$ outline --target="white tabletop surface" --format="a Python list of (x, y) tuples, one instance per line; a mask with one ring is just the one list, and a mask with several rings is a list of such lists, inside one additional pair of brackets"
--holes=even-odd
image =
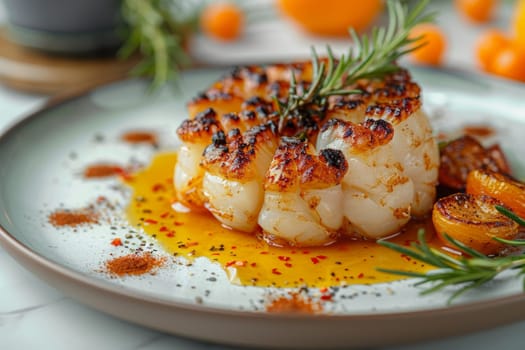
[[(89, 308), (64, 295), (27, 271), (0, 247), (0, 349), (110, 349), (114, 350), (125, 349), (157, 350), (166, 349), (228, 349), (232, 347), (203, 343), (165, 334), (125, 322)], [(248, 35), (238, 43), (226, 47), (209, 43), (203, 38), (196, 39), (195, 53), (199, 58), (214, 57), (215, 62), (224, 63), (258, 61), (299, 57), (307, 53), (309, 44), (320, 42), (304, 36), (287, 23), (263, 21), (248, 28)], [(462, 350), (471, 349), (522, 349), (525, 341), (525, 321), (492, 330), (418, 344), (384, 348), (389, 349), (410, 349), (415, 350), (448, 349)], [(447, 53), (447, 64), (472, 70), (474, 39), (483, 28), (469, 26), (460, 20), (455, 13), (449, 11), (440, 18), (449, 37), (449, 49)], [(4, 131), (8, 126), (45, 102), (46, 97), (22, 93), (0, 86), (0, 131)], [(279, 48), (271, 51), (264, 49), (264, 43), (275, 43), (276, 33), (280, 33)], [(509, 8), (499, 13), (498, 24), (503, 25), (509, 21)], [(345, 42), (333, 42), (337, 46), (343, 48)], [(3, 15), (0, 4), (0, 20)]]

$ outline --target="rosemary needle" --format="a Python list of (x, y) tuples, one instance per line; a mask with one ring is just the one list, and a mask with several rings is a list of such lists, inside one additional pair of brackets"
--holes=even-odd
[[(411, 257), (427, 264), (439, 268), (425, 273), (420, 273), (408, 271), (379, 268), (377, 270), (383, 272), (408, 277), (414, 277), (422, 280), (415, 285), (434, 284), (427, 289), (423, 290), (422, 294), (427, 294), (435, 292), (452, 285), (461, 286), (449, 297), (449, 304), (457, 297), (467, 291), (478, 287), (492, 280), (503, 271), (517, 269), (520, 275), (525, 275), (525, 254), (491, 258), (473, 249), (445, 234), (444, 236), (456, 249), (465, 255), (457, 258), (450, 256), (436, 249), (429, 247), (425, 239), (425, 231), (421, 229), (418, 233), (418, 242), (412, 243), (410, 248), (386, 241), (378, 241), (379, 244)], [(525, 220), (504, 207), (497, 205), (497, 210), (519, 224), (525, 227)], [(525, 240), (507, 240), (494, 238), (501, 242), (513, 246), (525, 246)], [(525, 277), (522, 284), (525, 291)]]

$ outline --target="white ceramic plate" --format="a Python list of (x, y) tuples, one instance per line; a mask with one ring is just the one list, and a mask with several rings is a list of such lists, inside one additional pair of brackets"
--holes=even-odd
[[(33, 114), (6, 132), (0, 139), (0, 205), (1, 243), (20, 262), (42, 278), (74, 298), (100, 310), (130, 321), (176, 334), (207, 340), (241, 345), (308, 348), (331, 347), (357, 347), (393, 344), (458, 334), (490, 327), (524, 318), (525, 297), (520, 279), (509, 274), (457, 300), (453, 306), (446, 306), (450, 291), (422, 297), (413, 280), (371, 285), (352, 285), (334, 290), (333, 301), (324, 303), (324, 313), (316, 315), (266, 313), (263, 301), (267, 296), (285, 294), (287, 290), (272, 288), (244, 287), (231, 284), (220, 267), (203, 258), (196, 260), (191, 266), (173, 264), (158, 270), (156, 274), (137, 277), (111, 278), (99, 271), (103, 263), (113, 255), (124, 254), (129, 250), (108, 245), (113, 233), (125, 234), (129, 228), (119, 208), (124, 208), (131, 195), (114, 179), (86, 181), (80, 175), (85, 166), (102, 161), (121, 163), (137, 162), (148, 163), (156, 150), (146, 146), (131, 146), (118, 141), (119, 135), (129, 130), (146, 129), (158, 132), (163, 149), (176, 149), (175, 129), (186, 116), (185, 102), (224, 72), (208, 70), (186, 72), (179, 91), (165, 90), (155, 95), (148, 95), (146, 82), (131, 80), (98, 89), (83, 96)], [(448, 131), (474, 124), (492, 125), (518, 176), (525, 176), (525, 160), (521, 155), (525, 149), (525, 90), (522, 86), (459, 73), (412, 68), (415, 78), (423, 87), (425, 109), (429, 111), (436, 130)], [(109, 222), (76, 230), (54, 227), (47, 222), (48, 213), (57, 208), (80, 208), (94, 202), (101, 194), (118, 205)], [(313, 288), (309, 293), (315, 299), (320, 293)], [(152, 239), (146, 243), (162, 252)]]

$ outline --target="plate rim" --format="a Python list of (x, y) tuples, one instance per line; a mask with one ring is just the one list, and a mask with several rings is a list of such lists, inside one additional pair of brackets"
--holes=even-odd
[[(456, 315), (474, 315), (480, 312), (498, 311), (500, 313), (507, 311), (507, 316), (498, 318), (484, 327), (475, 327), (469, 330), (477, 330), (525, 319), (525, 315), (513, 311), (516, 307), (525, 305), (525, 293), (521, 293), (484, 300), (471, 301), (461, 304), (445, 305), (430, 309), (419, 309), (415, 310), (362, 313), (352, 314), (331, 314), (323, 313), (317, 314), (275, 313), (247, 310), (227, 309), (204, 304), (189, 303), (171, 300), (127, 288), (119, 288), (117, 284), (85, 274), (62, 265), (45, 257), (21, 242), (0, 223), (0, 245), (23, 266), (35, 275), (35, 269), (42, 268), (48, 273), (69, 281), (104, 293), (108, 293), (117, 297), (121, 296), (140, 303), (153, 304), (159, 307), (167, 307), (174, 312), (180, 311), (201, 314), (243, 319), (274, 320), (321, 322), (331, 321), (339, 323), (380, 320), (385, 321), (397, 321), (401, 318), (406, 319), (418, 319), (430, 316), (445, 317)], [(85, 97), (95, 91), (109, 87), (127, 83), (133, 79), (127, 79), (111, 83), (71, 96), (61, 99), (51, 99), (41, 107), (21, 118), (7, 127), (0, 135), (0, 146), (10, 137), (42, 114), (66, 104)], [(463, 71), (459, 78), (472, 77), (476, 80), (481, 80), (492, 86), (505, 86), (514, 90), (517, 86), (525, 91), (525, 86), (518, 86), (508, 85), (506, 81), (494, 80), (484, 76)], [(123, 317), (71, 295), (74, 299), (111, 315), (150, 327), (165, 331), (169, 329), (142, 323), (136, 320)], [(454, 72), (410, 66), (407, 68), (428, 71), (432, 74), (446, 73), (458, 78)], [(184, 74), (191, 74), (195, 71), (202, 72), (221, 72), (223, 68), (200, 68), (185, 71)], [(377, 344), (394, 344), (390, 342)], [(247, 342), (239, 345), (249, 345)], [(205, 337), (201, 339), (213, 340)], [(63, 292), (63, 288), (57, 287)]]

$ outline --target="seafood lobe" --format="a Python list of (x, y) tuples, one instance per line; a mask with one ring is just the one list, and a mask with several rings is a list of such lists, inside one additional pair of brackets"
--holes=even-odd
[(233, 129), (226, 136), (222, 131), (216, 134), (212, 143), (205, 149), (201, 165), (205, 170), (202, 191), (207, 200), (206, 207), (222, 223), (239, 231), (252, 232), (257, 228), (257, 218), (262, 205), (264, 196), (263, 179), (270, 163), (278, 141), (274, 122), (269, 123), (254, 127), (241, 134), (240, 129)]
[(273, 158), (265, 180), (264, 204), (260, 212), (258, 221), (267, 241), (278, 244), (283, 241), (290, 245), (320, 245), (333, 242), (336, 238), (337, 234), (343, 223), (343, 192), (341, 186), (341, 181), (347, 171), (347, 163), (341, 151), (330, 149), (324, 149), (316, 156), (314, 146), (294, 138), (283, 138)]

